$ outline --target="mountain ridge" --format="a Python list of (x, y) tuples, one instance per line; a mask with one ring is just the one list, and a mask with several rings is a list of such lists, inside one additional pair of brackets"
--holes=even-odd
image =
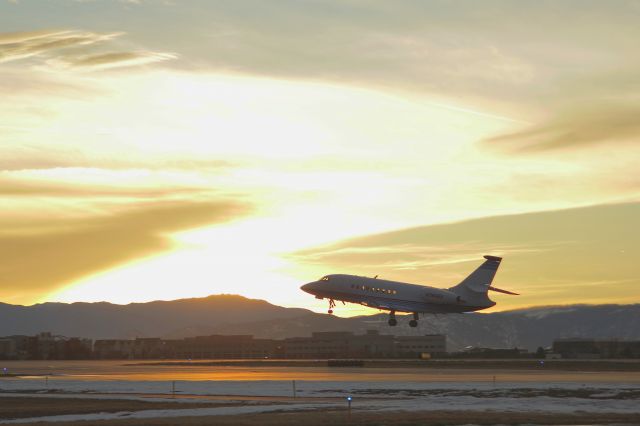
[(407, 326), (408, 317), (398, 315), (399, 325), (392, 328), (387, 325), (387, 315), (383, 313), (348, 318), (316, 313), (306, 309), (281, 307), (262, 300), (226, 294), (203, 297), (120, 305), (107, 302), (44, 303), (28, 306), (0, 303), (0, 336), (23, 334), (33, 335), (46, 330), (58, 335), (103, 339), (107, 338), (126, 339), (141, 337), (180, 338), (211, 334), (250, 334), (258, 338), (281, 338), (307, 336), (316, 331), (348, 331), (360, 334), (372, 329), (384, 334), (406, 335), (447, 334), (449, 350), (458, 350), (467, 346), (504, 347), (518, 347), (534, 350), (537, 346), (549, 346), (554, 339), (572, 337), (640, 339), (640, 304), (560, 305), (524, 308), (501, 312), (441, 315), (423, 315), (416, 330)]

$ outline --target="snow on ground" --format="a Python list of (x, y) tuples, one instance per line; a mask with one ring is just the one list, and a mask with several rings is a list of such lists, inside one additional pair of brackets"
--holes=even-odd
[[(46, 381), (42, 378), (3, 378), (0, 382), (0, 393), (13, 392), (31, 392), (104, 393), (151, 393), (170, 394), (174, 382), (177, 394), (208, 395), (277, 396), (290, 397), (293, 392), (293, 381), (178, 381), (84, 380), (58, 380), (50, 378)], [(301, 381), (296, 382), (297, 395), (305, 397), (345, 397), (351, 394), (390, 396), (410, 396), (415, 393), (439, 390), (460, 391), (481, 391), (485, 392), (502, 390), (531, 389), (543, 390), (552, 389), (578, 390), (583, 389), (599, 389), (601, 393), (640, 389), (640, 384), (602, 383), (572, 383), (560, 382), (556, 383), (532, 382), (453, 382), (399, 382), (387, 381), (383, 382), (359, 381)]]
[[(103, 413), (47, 417), (47, 421), (114, 418), (142, 418), (175, 416), (239, 414), (284, 410), (346, 408), (346, 396), (353, 396), (352, 406), (354, 410), (474, 410), (561, 413), (583, 412), (630, 413), (640, 413), (640, 385), (611, 383), (542, 383), (520, 382), (481, 383), (451, 382), (390, 382), (296, 381), (298, 399), (278, 402), (268, 405), (258, 404), (254, 401), (243, 401), (242, 396), (263, 396), (286, 397), (292, 396), (293, 383), (289, 381), (176, 381), (176, 394), (191, 395), (232, 396), (233, 402), (242, 401), (243, 406), (188, 409), (183, 405), (173, 410), (148, 410), (131, 413)], [(165, 394), (167, 399), (171, 397), (172, 381), (115, 381), (51, 380), (47, 383), (40, 379), (13, 378), (0, 380), (0, 397), (27, 393), (39, 395), (64, 396), (99, 397), (140, 398), (144, 394)], [(305, 397), (333, 397), (322, 402), (305, 400)], [(162, 400), (162, 396), (155, 396), (153, 400)], [(10, 422), (26, 422), (28, 418)], [(185, 403), (188, 399), (176, 399)]]

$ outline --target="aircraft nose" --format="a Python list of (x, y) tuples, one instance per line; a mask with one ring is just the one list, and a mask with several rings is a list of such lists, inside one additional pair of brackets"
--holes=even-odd
[(310, 294), (313, 289), (315, 282), (311, 282), (301, 286), (300, 289)]

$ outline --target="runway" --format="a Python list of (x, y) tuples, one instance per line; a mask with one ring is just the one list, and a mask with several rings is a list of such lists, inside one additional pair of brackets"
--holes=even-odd
[(296, 366), (294, 362), (287, 366), (273, 366), (268, 361), (260, 365), (239, 363), (228, 363), (232, 365), (191, 365), (182, 363), (178, 365), (144, 365), (130, 361), (121, 360), (117, 361), (0, 361), (0, 368), (6, 368), (8, 374), (24, 375), (21, 380), (42, 380), (46, 375), (50, 381), (66, 380), (81, 381), (103, 381), (107, 380), (130, 381), (285, 381), (298, 380), (302, 381), (391, 382), (468, 383), (516, 382), (525, 383), (613, 383), (640, 384), (640, 371), (596, 371), (592, 369), (565, 371), (531, 360), (520, 368), (496, 368), (496, 360), (480, 369), (476, 363), (473, 368), (363, 367)]

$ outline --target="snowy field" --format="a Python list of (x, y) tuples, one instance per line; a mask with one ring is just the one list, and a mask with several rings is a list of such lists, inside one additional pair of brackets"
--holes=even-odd
[[(411, 368), (339, 368), (290, 366), (286, 367), (238, 365), (228, 366), (156, 366), (128, 365), (113, 361), (30, 361), (25, 362), (5, 362), (2, 367), (21, 376), (0, 378), (0, 404), (9, 404), (11, 398), (33, 398), (37, 397), (110, 400), (152, 401), (164, 404), (153, 407), (133, 408), (127, 403), (125, 411), (103, 412), (58, 411), (56, 416), (50, 411), (41, 412), (36, 420), (49, 422), (106, 419), (164, 418), (192, 416), (236, 415), (287, 411), (346, 410), (348, 397), (352, 398), (353, 412), (369, 413), (398, 411), (489, 412), (580, 414), (616, 413), (623, 416), (640, 414), (640, 371), (557, 371), (541, 367), (536, 369), (478, 368), (473, 369)], [(7, 415), (0, 424), (33, 422), (35, 418), (11, 419)]]
[[(640, 409), (640, 384), (626, 383), (564, 383), (501, 382), (497, 383), (429, 382), (295, 381), (297, 399), (293, 399), (293, 381), (265, 381), (175, 381), (175, 391), (180, 403), (175, 410), (150, 410), (122, 413), (104, 413), (57, 416), (38, 419), (48, 421), (67, 421), (85, 419), (146, 418), (157, 417), (226, 415), (288, 410), (345, 409), (348, 396), (352, 397), (352, 410), (400, 410), (405, 411), (448, 410), (536, 412), (555, 413), (638, 413)], [(13, 396), (35, 396), (95, 398), (118, 398), (156, 400), (171, 399), (174, 383), (170, 381), (80, 380), (58, 380), (38, 378), (5, 378), (0, 381), (0, 401), (7, 401)], [(206, 397), (213, 401), (224, 396), (224, 401), (241, 401), (242, 405), (189, 409), (188, 403)], [(33, 419), (3, 420), (2, 424), (29, 422)], [(250, 399), (254, 397), (275, 397), (267, 403)]]

